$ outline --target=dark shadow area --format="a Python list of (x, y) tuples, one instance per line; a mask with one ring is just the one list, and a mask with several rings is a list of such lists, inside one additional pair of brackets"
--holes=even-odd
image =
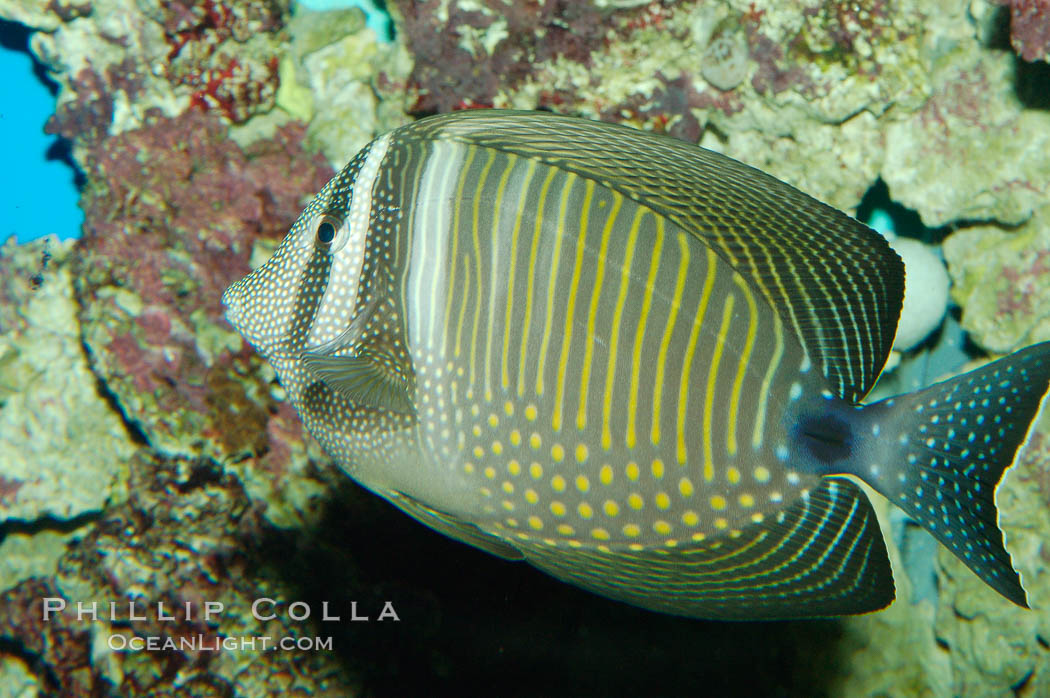
[[(1043, 61), (1028, 62), (1014, 55), (1014, 84), (1017, 97), (1024, 107), (1031, 109), (1050, 110), (1050, 64)], [(1010, 35), (1011, 12), (1007, 5), (1001, 5), (995, 9), (993, 15), (986, 28), (983, 43), (989, 50), (999, 50), (1014, 53)]]
[[(595, 695), (824, 696), (837, 672), (843, 634), (840, 623), (828, 620), (769, 623), (728, 623), (692, 620), (656, 614), (598, 597), (559, 582), (524, 563), (506, 562), (431, 531), (348, 480), (328, 501), (321, 524), (312, 530), (277, 534), (264, 548), (264, 566), (285, 580), (288, 599), (305, 600), (318, 615), (325, 600), (340, 622), (317, 622), (302, 631), (334, 638), (334, 648), (350, 675), (360, 678), (366, 695)], [(385, 601), (391, 602), (401, 621), (376, 621)], [(354, 601), (358, 615), (370, 616), (370, 622), (349, 621)]]
[(993, 15), (986, 28), (983, 43), (986, 48), (992, 50), (1013, 51), (1010, 41), (1010, 7), (1004, 4), (997, 7), (993, 10)]
[(880, 178), (867, 191), (858, 206), (856, 216), (858, 220), (864, 221), (869, 220), (874, 210), (881, 210), (888, 214), (893, 221), (896, 234), (929, 243), (928, 234), (932, 231), (925, 226), (917, 212), (893, 201), (890, 197), (887, 184)]
[(1029, 63), (1018, 57), (1015, 60), (1015, 87), (1018, 98), (1026, 109), (1050, 110), (1050, 63), (1039, 61)]
[(390, 40), (392, 41), (396, 41), (398, 34), (398, 28), (391, 15), (388, 9), (388, 3), (384, 0), (373, 0), (376, 7), (390, 18), (389, 22)]
[(17, 22), (0, 19), (0, 47), (9, 50), (23, 52), (31, 57), (33, 65), (33, 72), (36, 77), (48, 90), (53, 95), (57, 95), (59, 87), (48, 75), (45, 66), (29, 51), (29, 38), (34, 32), (29, 28)]

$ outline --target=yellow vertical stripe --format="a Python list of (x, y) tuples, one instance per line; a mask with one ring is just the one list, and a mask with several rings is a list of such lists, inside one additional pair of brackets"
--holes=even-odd
[(509, 376), (508, 367), (511, 342), (510, 333), (513, 323), (513, 310), (516, 270), (518, 263), (518, 247), (523, 215), (527, 200), (528, 190), (536, 169), (536, 161), (530, 160), (524, 175), (512, 232), (505, 314), (504, 321), (504, 331), (501, 366), (501, 387), (505, 390), (509, 388)]
[(607, 367), (602, 410), (603, 419), (602, 442), (603, 448), (607, 450), (611, 448), (611, 431), (610, 424), (614, 378), (615, 378), (620, 326), (630, 279), (630, 274), (642, 217), (646, 213), (645, 209), (638, 207), (631, 225), (621, 271), (620, 285), (611, 326), (609, 357)]
[[(472, 163), (476, 153), (476, 148), (468, 148), (466, 157), (460, 171), (455, 200), (452, 202), (453, 208), (453, 221), (451, 234), (452, 242), (452, 247), (449, 257), (452, 263), (450, 268), (446, 290), (446, 304), (443, 328), (451, 327), (451, 311), (453, 299), (456, 295), (455, 291), (456, 269), (458, 261), (458, 244), (461, 208), (460, 203), (463, 199), (463, 192), (467, 173)], [(447, 330), (443, 335), (442, 350), (447, 349)], [(466, 286), (462, 295), (468, 295)]]
[(774, 338), (774, 351), (760, 387), (754, 429), (752, 436), (752, 446), (756, 451), (761, 447), (764, 439), (764, 424), (768, 403), (769, 387), (783, 355), (784, 348), (782, 320), (778, 316), (772, 315), (772, 323)]
[(611, 238), (611, 231), (618, 217), (624, 198), (618, 192), (612, 191), (613, 203), (602, 232), (601, 246), (598, 257), (594, 287), (588, 312), (587, 331), (587, 342), (583, 362), (577, 418), (577, 428), (582, 431), (586, 426), (586, 412), (589, 395), (592, 364), (596, 330), (596, 317), (602, 290), (609, 242)]
[(732, 317), (732, 312), (735, 299), (734, 294), (728, 293), (725, 299), (722, 318), (709, 370), (705, 394), (705, 400), (703, 418), (704, 477), (708, 482), (714, 478), (712, 435), (712, 422), (714, 407), (714, 398), (718, 371)]
[(474, 310), (469, 361), (469, 378), (471, 386), (476, 385), (477, 342), (480, 325), (480, 315), (482, 307), (483, 290), (482, 285), (482, 257), (479, 236), (479, 227), (480, 205), (483, 198), (482, 192), (495, 159), (494, 150), (488, 149), (486, 162), (479, 177), (473, 196), (473, 213), (471, 225), (473, 252), (476, 269), (476, 294)]
[(676, 428), (677, 434), (677, 459), (679, 463), (685, 463), (687, 458), (687, 450), (685, 442), (685, 422), (687, 413), (690, 377), (697, 340), (700, 329), (704, 321), (717, 272), (717, 255), (712, 248), (706, 247), (706, 276), (696, 315), (693, 322), (688, 340), (680, 379)]
[(468, 254), (464, 253), (463, 257), (464, 271), (464, 291), (461, 295), (460, 300), (461, 300), (457, 325), (456, 338), (454, 350), (454, 355), (459, 358), (461, 351), (461, 341), (464, 322), (468, 302), (470, 298), (470, 294), (469, 289), (471, 273)]
[(634, 448), (636, 443), (636, 415), (639, 410), (637, 399), (639, 389), (642, 347), (655, 288), (656, 278), (662, 249), (664, 234), (663, 226), (664, 222), (662, 216), (656, 216), (656, 234), (649, 267), (640, 314), (635, 332), (633, 350), (628, 409), (628, 421), (626, 438), (627, 448)]
[(557, 290), (556, 286), (562, 247), (569, 234), (565, 227), (565, 220), (569, 197), (577, 176), (569, 172), (563, 186), (557, 222), (554, 247), (548, 286), (545, 321), (538, 359), (536, 382), (536, 394), (542, 397), (544, 390), (544, 377), (546, 358), (552, 331), (554, 308)]
[(543, 215), (550, 186), (558, 170), (550, 166), (535, 206), (536, 216), (527, 272), (527, 281), (525, 315), (522, 325), (522, 338), (520, 350), (519, 371), (517, 385), (517, 393), (519, 397), (524, 397), (524, 375), (528, 345), (527, 339), (531, 324), (534, 298), (534, 282), (536, 274), (536, 260), (542, 228)]
[(733, 273), (733, 282), (739, 287), (747, 302), (749, 314), (748, 332), (743, 349), (739, 357), (736, 374), (733, 384), (729, 408), (728, 439), (727, 447), (729, 455), (734, 456), (737, 451), (737, 421), (742, 383), (748, 368), (757, 333), (757, 309), (754, 295), (741, 275)]
[[(498, 208), (503, 205), (506, 194), (506, 187), (510, 174), (514, 167), (516, 156), (508, 154), (508, 161), (504, 163), (504, 171), (498, 183), (494, 201), (498, 207), (491, 215), (489, 235), (490, 253), (489, 287), (488, 316), (485, 355), (485, 399), (490, 402), (493, 398), (491, 385), (492, 377), (491, 363), (493, 357), (492, 353), (493, 333), (495, 322), (495, 311), (497, 291), (497, 284), (501, 284), (502, 280), (496, 280), (499, 231), (500, 216)], [(513, 271), (513, 257), (509, 265)], [(513, 294), (508, 292), (508, 298)]]
[[(690, 259), (690, 254), (686, 233), (679, 233), (677, 237), (680, 255), (678, 270), (668, 318), (661, 340), (656, 363), (656, 378), (654, 387), (653, 406), (653, 419), (650, 437), (651, 441), (654, 445), (659, 445), (661, 437), (660, 428), (662, 409), (662, 396), (665, 377), (666, 357), (682, 300)], [(684, 453), (678, 462), (685, 463)]]
[(579, 237), (576, 243), (576, 252), (563, 332), (563, 340), (559, 360), (555, 400), (552, 417), (552, 427), (556, 432), (561, 430), (567, 366), (575, 317), (575, 309), (586, 244), (586, 240), (589, 223), (589, 214), (595, 185), (592, 180), (586, 180), (580, 220)]

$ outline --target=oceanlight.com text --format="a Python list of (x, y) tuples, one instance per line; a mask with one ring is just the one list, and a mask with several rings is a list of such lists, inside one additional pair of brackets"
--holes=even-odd
[(221, 637), (201, 634), (176, 637), (127, 635), (120, 633), (113, 633), (108, 636), (107, 644), (110, 650), (117, 652), (186, 651), (199, 652), (240, 651), (331, 651), (333, 647), (333, 637), (306, 637), (284, 636), (277, 638), (266, 636)]

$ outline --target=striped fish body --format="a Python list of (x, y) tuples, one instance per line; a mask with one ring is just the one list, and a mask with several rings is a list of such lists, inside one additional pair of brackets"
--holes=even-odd
[(1004, 360), (995, 379), (971, 376), (862, 409), (858, 404), (884, 364), (899, 313), (904, 275), (900, 262), (876, 233), (765, 174), (708, 151), (634, 130), (544, 114), (472, 111), (423, 120), (373, 140), (311, 203), (270, 262), (232, 287), (224, 297), (231, 322), (272, 362), (307, 427), (351, 476), (433, 528), (507, 558), (524, 558), (564, 580), (643, 607), (699, 617), (749, 619), (831, 615), (874, 610), (893, 600), (893, 585), (884, 546), (868, 500), (848, 476), (860, 477), (904, 507), (1006, 597), (1025, 603), (998, 529), (987, 520), (996, 484), (1024, 438), (1050, 380), (1045, 344)]

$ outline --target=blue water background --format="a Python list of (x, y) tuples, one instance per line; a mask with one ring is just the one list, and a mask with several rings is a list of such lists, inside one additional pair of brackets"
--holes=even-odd
[(20, 242), (51, 234), (64, 238), (79, 237), (84, 216), (77, 205), (79, 195), (76, 184), (76, 171), (63, 160), (63, 145), (58, 138), (44, 134), (44, 125), (55, 108), (54, 86), (46, 84), (34, 70), (34, 62), (25, 50), (28, 33), (20, 24), (0, 21), (0, 75), (4, 76), (5, 87), (0, 94), (0, 147), (5, 155), (0, 172), (0, 189), (3, 193), (3, 215), (0, 219), (0, 243), (14, 234)]

